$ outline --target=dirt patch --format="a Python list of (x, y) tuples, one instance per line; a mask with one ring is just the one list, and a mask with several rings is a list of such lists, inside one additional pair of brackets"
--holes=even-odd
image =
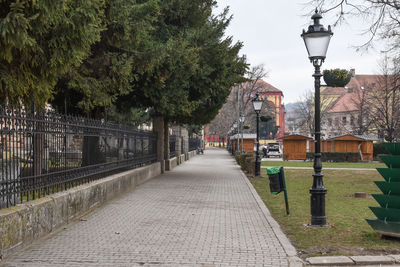
[[(373, 198), (372, 195), (368, 194), (367, 193), (365, 197), (356, 197), (360, 199), (364, 198), (367, 199), (371, 199)], [(347, 195), (343, 195), (343, 197), (352, 198), (356, 198), (355, 194), (345, 194)]]

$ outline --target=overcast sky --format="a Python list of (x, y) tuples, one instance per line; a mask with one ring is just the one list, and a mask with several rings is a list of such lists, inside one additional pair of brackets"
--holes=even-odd
[[(285, 104), (297, 101), (306, 90), (313, 89), (313, 79), (312, 74), (314, 70), (308, 58), (304, 43), (300, 36), (302, 29), (306, 29), (311, 22), (311, 18), (302, 16), (313, 8), (305, 8), (303, 4), (306, 1), (286, 0), (218, 0), (218, 8), (216, 12), (222, 11), (223, 7), (230, 6), (230, 12), (233, 16), (233, 20), (227, 31), (227, 35), (233, 36), (235, 41), (242, 41), (244, 45), (241, 52), (247, 56), (248, 62), (252, 65), (264, 64), (269, 73), (265, 81), (283, 91)], [(363, 43), (368, 37), (360, 35), (366, 23), (358, 20), (352, 20), (350, 25), (341, 25), (332, 29), (334, 33), (328, 50), (327, 57), (321, 69), (343, 68), (347, 69), (354, 68), (357, 74), (375, 74), (379, 72), (377, 63), (381, 56), (379, 49), (370, 50), (366, 53), (357, 52), (353, 47)], [(334, 23), (334, 17), (324, 16), (320, 23), (326, 26)]]

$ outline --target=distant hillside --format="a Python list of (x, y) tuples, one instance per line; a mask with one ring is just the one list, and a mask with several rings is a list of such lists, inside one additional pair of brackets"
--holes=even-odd
[(298, 104), (298, 102), (294, 102), (296, 103), (291, 103), (285, 104), (285, 109), (286, 113), (290, 113), (294, 112), (296, 107)]

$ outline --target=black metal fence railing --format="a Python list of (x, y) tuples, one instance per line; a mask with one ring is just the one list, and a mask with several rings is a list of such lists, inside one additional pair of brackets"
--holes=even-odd
[(169, 146), (170, 158), (172, 158), (176, 156), (176, 139), (177, 139), (176, 135), (172, 135), (170, 136), (169, 137)]
[(200, 147), (201, 147), (201, 139), (197, 138), (189, 138), (189, 151), (193, 151)]
[(0, 105), (0, 208), (9, 206), (73, 187), (82, 183), (101, 178), (110, 173), (139, 166), (156, 161), (157, 157), (157, 135), (151, 132), (139, 131), (132, 127), (101, 120), (88, 119), (81, 117), (61, 115), (51, 111), (30, 111), (23, 108)]

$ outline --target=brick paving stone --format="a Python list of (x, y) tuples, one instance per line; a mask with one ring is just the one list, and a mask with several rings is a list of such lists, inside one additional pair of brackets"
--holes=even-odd
[(261, 208), (259, 206), (237, 165), (225, 150), (207, 149), (204, 155), (200, 155), (164, 174), (147, 182), (133, 191), (114, 200), (85, 216), (84, 220), (67, 225), (65, 229), (12, 255), (2, 262), (3, 266), (177, 266), (288, 266), (288, 258), (285, 251)]

